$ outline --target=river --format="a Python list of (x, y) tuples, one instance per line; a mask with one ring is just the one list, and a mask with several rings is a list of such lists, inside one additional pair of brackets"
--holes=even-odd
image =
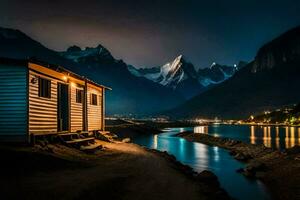
[(300, 143), (300, 128), (290, 127), (266, 127), (238, 125), (211, 125), (209, 126), (202, 126), (186, 128), (171, 128), (165, 129), (163, 133), (152, 135), (143, 135), (132, 138), (134, 143), (150, 148), (168, 152), (176, 157), (179, 161), (192, 167), (195, 171), (200, 172), (204, 170), (210, 170), (217, 175), (222, 186), (230, 195), (236, 199), (250, 200), (255, 199), (270, 199), (268, 192), (263, 183), (257, 180), (250, 180), (235, 171), (241, 168), (245, 165), (237, 160), (230, 156), (228, 151), (218, 147), (214, 147), (199, 143), (186, 141), (184, 138), (174, 137), (175, 134), (184, 131), (191, 130), (197, 133), (204, 133), (222, 137), (226, 137), (254, 144), (263, 144), (268, 147), (276, 148), (282, 150), (293, 146)]

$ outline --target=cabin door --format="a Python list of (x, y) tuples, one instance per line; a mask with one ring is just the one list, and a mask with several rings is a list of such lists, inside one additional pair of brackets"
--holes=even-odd
[(58, 130), (59, 132), (64, 131), (69, 131), (69, 90), (68, 85), (64, 84), (58, 83), (58, 89), (57, 87), (58, 97), (58, 118), (57, 116), (58, 122)]

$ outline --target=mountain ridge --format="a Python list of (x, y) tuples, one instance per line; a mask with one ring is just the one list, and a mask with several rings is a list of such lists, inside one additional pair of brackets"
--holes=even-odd
[(169, 89), (165, 88), (142, 77), (134, 77), (127, 69), (128, 65), (121, 60), (115, 60), (108, 50), (101, 45), (94, 48), (87, 48), (83, 50), (79, 47), (73, 46), (68, 52), (74, 56), (76, 51), (84, 52), (87, 54), (77, 55), (76, 60), (72, 59), (62, 52), (57, 52), (46, 47), (28, 36), (19, 30), (3, 28), (0, 27), (0, 57), (4, 57), (22, 59), (32, 58), (46, 62), (63, 66), (69, 70), (89, 78), (95, 81), (113, 88), (113, 92), (107, 92), (106, 95), (107, 98), (106, 103), (108, 114), (119, 114), (124, 115), (137, 114), (141, 115), (145, 114), (149, 114), (160, 111), (166, 107), (170, 108), (183, 102), (184, 99), (178, 94)]
[[(164, 114), (175, 117), (182, 118), (198, 118), (196, 117), (211, 118), (218, 117), (228, 119), (236, 119), (247, 118), (251, 115), (257, 114), (266, 110), (274, 109), (281, 106), (300, 102), (300, 94), (297, 92), (300, 81), (298, 77), (300, 73), (300, 25), (266, 44), (259, 50), (254, 60), (240, 70), (231, 78), (216, 86), (210, 90), (198, 95), (184, 103), (180, 106), (174, 109), (165, 112)], [(285, 54), (286, 59), (283, 58)]]
[[(231, 77), (239, 68), (235, 66), (230, 66), (215, 64), (209, 68), (200, 69), (197, 71), (192, 63), (188, 62), (186, 58), (182, 55), (179, 55), (173, 60), (161, 66), (149, 68), (140, 68), (138, 69), (132, 66), (129, 66), (128, 69), (132, 74), (138, 77), (144, 77), (152, 81), (160, 84), (164, 86), (180, 93), (188, 99), (218, 84)], [(242, 65), (238, 67), (242, 68)]]

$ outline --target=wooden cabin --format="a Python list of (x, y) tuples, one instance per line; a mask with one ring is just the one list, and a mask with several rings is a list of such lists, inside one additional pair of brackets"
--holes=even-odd
[(96, 83), (82, 76), (76, 74), (62, 67), (30, 60), (20, 60), (1, 58), (0, 61), (0, 140), (5, 141), (24, 141), (29, 142), (32, 135), (44, 135), (55, 134), (63, 132), (101, 131), (105, 131), (105, 90), (110, 88), (104, 86)]

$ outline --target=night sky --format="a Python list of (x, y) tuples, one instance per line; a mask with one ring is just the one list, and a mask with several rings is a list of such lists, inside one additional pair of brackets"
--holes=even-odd
[(74, 44), (82, 47), (95, 46), (100, 43), (109, 49), (114, 56), (138, 67), (149, 67), (163, 64), (173, 59), (178, 55), (182, 54), (197, 67), (207, 67), (213, 62), (224, 64), (233, 64), (241, 60), (249, 61), (253, 59), (257, 50), (261, 45), (291, 28), (300, 25), (300, 0), (294, 0), (209, 0), (205, 1), (181, 0), (164, 1), (154, 0), (111, 0), (103, 1), (99, 0), (85, 1), (50, 0), (46, 1), (38, 0), (0, 0), (0, 26), (19, 29), (48, 47), (60, 51)]

